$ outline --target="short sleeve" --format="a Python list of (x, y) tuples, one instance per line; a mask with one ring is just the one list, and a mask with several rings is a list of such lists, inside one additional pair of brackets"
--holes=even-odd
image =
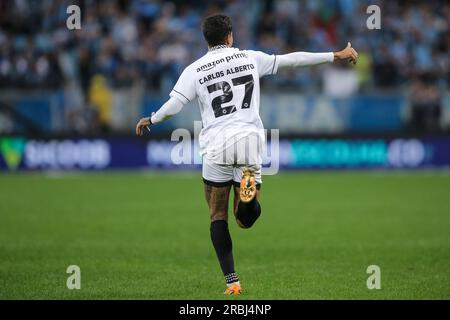
[(169, 95), (171, 97), (175, 97), (182, 101), (182, 102), (187, 103), (195, 99), (196, 95), (195, 81), (193, 81), (193, 75), (190, 67), (186, 67), (183, 71), (173, 89)]
[(270, 55), (260, 51), (256, 51), (248, 50), (248, 54), (254, 59), (257, 65), (257, 69), (260, 77), (262, 77), (266, 75), (272, 75), (277, 73), (278, 67), (277, 56), (275, 55)]

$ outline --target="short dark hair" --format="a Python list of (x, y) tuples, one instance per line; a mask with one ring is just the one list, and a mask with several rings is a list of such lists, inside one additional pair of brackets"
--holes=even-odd
[(227, 15), (218, 14), (217, 15), (213, 15), (206, 18), (203, 23), (202, 29), (204, 37), (206, 41), (210, 47), (225, 44), (226, 37), (231, 33), (232, 29), (231, 19)]

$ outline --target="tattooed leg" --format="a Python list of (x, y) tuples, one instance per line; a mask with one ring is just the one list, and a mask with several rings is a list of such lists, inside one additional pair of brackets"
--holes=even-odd
[(218, 220), (222, 220), (227, 221), (228, 219), (228, 209), (229, 197), (231, 186), (217, 187), (205, 184), (205, 197), (208, 204), (209, 210), (210, 212), (211, 222)]
[(234, 269), (234, 261), (232, 253), (232, 242), (228, 227), (228, 205), (231, 186), (216, 187), (205, 184), (205, 197), (208, 204), (211, 218), (211, 225), (210, 230), (211, 240), (215, 249), (219, 262), (227, 284), (231, 285), (231, 284), (239, 281)]

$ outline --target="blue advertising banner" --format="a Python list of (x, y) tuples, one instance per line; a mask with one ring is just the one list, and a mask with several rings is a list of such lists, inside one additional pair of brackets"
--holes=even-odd
[[(124, 138), (37, 140), (18, 137), (2, 137), (0, 141), (0, 171), (31, 170), (87, 170), (159, 168), (164, 169), (199, 169), (201, 165), (197, 144), (188, 143), (182, 146), (179, 141), (161, 140), (145, 140), (132, 137)], [(285, 139), (267, 144), (271, 155), (265, 157), (265, 166), (269, 167), (275, 163), (279, 168), (294, 169), (397, 168), (406, 169), (435, 167), (439, 168), (450, 167), (450, 137), (428, 137), (430, 138), (386, 139), (291, 139)]]
[[(398, 131), (405, 127), (401, 116), (403, 111), (407, 106), (407, 99), (402, 95), (395, 94), (365, 95), (358, 95), (347, 98), (332, 98), (322, 95), (306, 95), (295, 92), (261, 94), (260, 114), (263, 122), (267, 128), (279, 128), (282, 134), (358, 132), (375, 132)], [(64, 109), (63, 93), (58, 92), (51, 94), (39, 94), (31, 96), (17, 96), (13, 102), (15, 110), (21, 115), (31, 121), (43, 132), (49, 133), (64, 129), (64, 114), (69, 111)], [(184, 107), (178, 116), (153, 128), (154, 132), (168, 132), (178, 128), (190, 128), (194, 120), (201, 120), (197, 101), (193, 101)], [(142, 115), (148, 115), (160, 108), (163, 103), (167, 100), (167, 96), (159, 97), (148, 96), (142, 99), (142, 104), (138, 107)], [(117, 129), (132, 128), (134, 123), (120, 123), (121, 119), (115, 119), (111, 127), (121, 124)], [(18, 123), (15, 128), (16, 132), (23, 132), (24, 128)]]
[[(272, 94), (261, 94), (260, 116), (266, 128), (278, 128), (282, 134), (327, 133), (352, 132), (397, 132), (403, 129), (405, 124), (402, 119), (402, 111), (406, 108), (407, 100), (401, 95), (390, 95), (370, 96), (360, 95), (348, 98), (331, 98), (324, 96), (301, 95), (293, 93)], [(199, 120), (200, 116), (197, 104), (193, 102), (184, 107), (179, 116), (173, 118), (163, 125), (174, 128), (190, 128), (194, 120)], [(151, 111), (156, 111), (160, 106), (159, 102), (154, 104), (148, 104), (144, 114), (150, 114)]]

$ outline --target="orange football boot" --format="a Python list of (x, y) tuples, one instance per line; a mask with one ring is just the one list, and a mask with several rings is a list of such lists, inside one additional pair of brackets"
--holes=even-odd
[(251, 201), (255, 197), (256, 193), (256, 187), (255, 174), (253, 169), (247, 167), (243, 170), (243, 174), (240, 185), (240, 201), (247, 203)]
[(232, 284), (228, 287), (227, 288), (224, 293), (226, 295), (240, 295), (242, 291), (241, 287), (239, 283), (240, 282), (237, 282)]

